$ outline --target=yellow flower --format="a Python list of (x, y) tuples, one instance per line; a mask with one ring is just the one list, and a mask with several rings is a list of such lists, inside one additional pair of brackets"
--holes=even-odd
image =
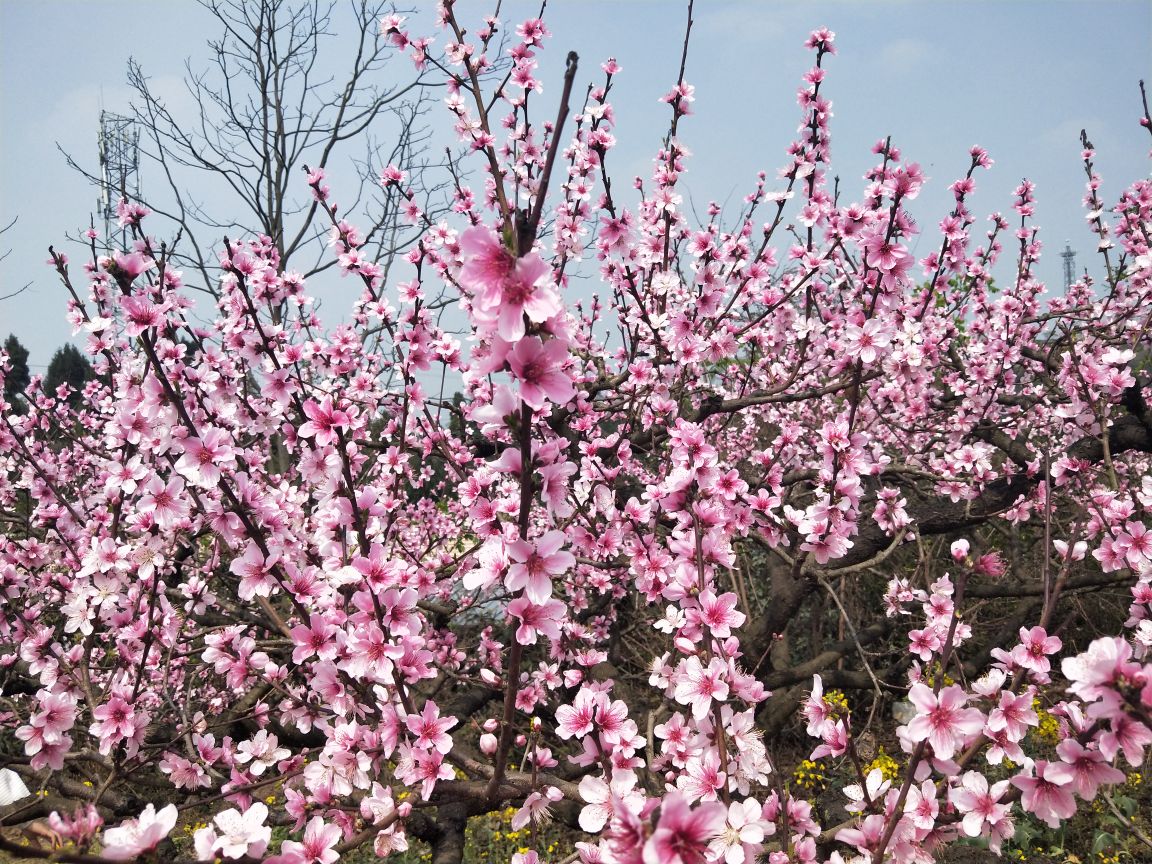
[(1042, 708), (1038, 708), (1037, 713), (1039, 720), (1039, 724), (1033, 732), (1037, 737), (1050, 744), (1057, 744), (1061, 740), (1060, 721)]
[(823, 701), (828, 707), (846, 712), (848, 711), (848, 704), (846, 696), (842, 690), (834, 689), (827, 692), (823, 697)]
[(797, 785), (807, 790), (823, 791), (826, 786), (826, 778), (823, 774), (820, 767), (816, 762), (806, 759), (794, 770), (793, 779)]
[(876, 769), (880, 770), (884, 779), (893, 782), (900, 776), (900, 766), (898, 762), (885, 752), (884, 748), (880, 746), (876, 758), (866, 765), (864, 769), (866, 774)]

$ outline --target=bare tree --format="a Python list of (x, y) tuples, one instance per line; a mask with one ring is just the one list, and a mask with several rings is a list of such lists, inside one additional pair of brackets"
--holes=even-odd
[[(0, 301), (13, 298), (25, 291), (33, 283), (29, 282), (18, 289), (6, 293), (0, 294)], [(0, 235), (7, 233), (16, 223), (19, 217), (13, 217), (10, 222), (0, 228)], [(0, 263), (8, 258), (11, 253), (11, 249), (5, 249), (0, 255)]]
[[(247, 225), (272, 238), (285, 268), (290, 262), (307, 276), (332, 265), (320, 262), (327, 226), (303, 179), (303, 165), (354, 173), (358, 190), (340, 189), (348, 210), (366, 230), (366, 250), (385, 265), (418, 236), (399, 218), (404, 196), (396, 187), (382, 189), (377, 181), (381, 167), (391, 163), (408, 174), (406, 188), (430, 214), (442, 208), (445, 185), (428, 154), (429, 129), (424, 121), (430, 98), (428, 82), (380, 31), (380, 17), (397, 11), (391, 4), (362, 0), (339, 4), (334, 0), (199, 0), (221, 27), (221, 35), (208, 43), (213, 59), (199, 71), (188, 59), (184, 83), (195, 110), (172, 109), (137, 62), (128, 60), (128, 82), (136, 93), (130, 110), (139, 124), (142, 171), (147, 182), (141, 198), (146, 207), (175, 221), (180, 239), (172, 259), (200, 274), (200, 289), (214, 293), (216, 258), (211, 249), (226, 235), (242, 236)], [(97, 183), (98, 179), (68, 157), (69, 164)]]

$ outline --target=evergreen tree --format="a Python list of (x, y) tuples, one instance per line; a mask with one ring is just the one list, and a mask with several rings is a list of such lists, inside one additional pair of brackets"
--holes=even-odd
[(96, 376), (91, 364), (73, 344), (66, 344), (55, 353), (50, 362), (44, 381), (44, 389), (51, 396), (62, 383), (68, 384), (73, 391), (69, 398), (69, 402), (74, 405), (80, 400), (82, 390), (87, 382)]
[(28, 362), (29, 353), (14, 334), (10, 334), (3, 345), (9, 357), (10, 369), (6, 375), (3, 389), (5, 401), (15, 407), (17, 411), (21, 411), (22, 406), (17, 399), (26, 389), (30, 381)]

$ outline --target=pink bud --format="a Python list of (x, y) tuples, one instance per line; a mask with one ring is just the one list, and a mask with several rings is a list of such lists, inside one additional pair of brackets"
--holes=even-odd
[(494, 718), (489, 718), (481, 725), (485, 732), (495, 732), (499, 727), (499, 722)]
[(406, 818), (411, 814), (412, 808), (412, 804), (406, 801), (401, 803), (397, 807), (397, 813), (401, 819)]
[(1006, 565), (997, 553), (993, 552), (989, 552), (979, 558), (975, 566), (975, 571), (980, 574), (995, 577), (1003, 576), (1006, 571)]
[(486, 755), (491, 755), (495, 753), (498, 745), (498, 741), (495, 735), (490, 733), (484, 733), (479, 740), (480, 751)]
[(951, 553), (954, 560), (958, 562), (962, 562), (968, 557), (970, 544), (968, 540), (964, 539), (960, 539), (951, 543)]

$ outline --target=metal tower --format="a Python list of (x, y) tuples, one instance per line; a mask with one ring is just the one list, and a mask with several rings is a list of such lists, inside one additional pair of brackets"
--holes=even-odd
[(106, 243), (113, 246), (113, 228), (119, 231), (119, 245), (121, 249), (127, 245), (128, 232), (117, 225), (116, 205), (121, 197), (132, 199), (139, 197), (139, 183), (138, 178), (139, 160), (138, 145), (139, 133), (134, 119), (101, 110), (99, 139), (100, 185), (100, 198), (98, 205), (105, 222), (104, 238)]
[(1070, 241), (1066, 241), (1066, 249), (1060, 254), (1063, 260), (1064, 280), (1064, 284), (1065, 290), (1070, 289), (1075, 279), (1075, 253), (1070, 247)]

